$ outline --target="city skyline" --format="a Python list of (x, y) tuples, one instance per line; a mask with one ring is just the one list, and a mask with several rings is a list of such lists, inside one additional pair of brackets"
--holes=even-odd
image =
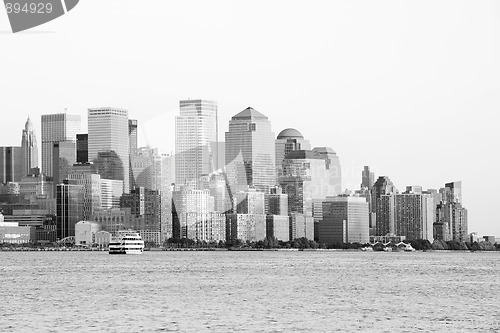
[[(257, 2), (237, 6), (229, 2), (204, 3), (196, 0), (178, 4), (149, 0), (145, 0), (147, 12), (136, 13), (136, 3), (130, 0), (102, 2), (89, 0), (64, 17), (25, 34), (0, 34), (3, 50), (0, 60), (7, 65), (2, 75), (0, 110), (6, 114), (5, 129), (0, 137), (4, 146), (19, 146), (19, 125), (30, 115), (40, 141), (39, 115), (65, 111), (84, 116), (88, 107), (111, 106), (129, 109), (131, 119), (138, 119), (141, 147), (148, 143), (169, 153), (174, 151), (174, 119), (177, 114), (179, 99), (204, 98), (218, 101), (219, 135), (227, 130), (227, 119), (249, 105), (270, 117), (275, 134), (286, 128), (296, 128), (315, 146), (331, 146), (342, 159), (342, 183), (344, 188), (356, 189), (359, 185), (359, 170), (368, 164), (377, 175), (387, 175), (400, 188), (410, 185), (420, 185), (425, 188), (439, 188), (443, 182), (462, 180), (464, 188), (464, 204), (468, 207), (471, 231), (500, 233), (500, 225), (494, 207), (496, 180), (487, 176), (495, 173), (496, 160), (488, 147), (500, 141), (493, 116), (500, 106), (496, 96), (500, 67), (496, 60), (500, 54), (500, 28), (497, 15), (498, 2), (441, 1), (437, 3), (418, 3), (388, 1), (373, 3), (368, 1), (357, 3), (319, 1), (313, 6), (295, 2)], [(109, 48), (110, 40), (115, 45), (126, 45), (126, 51), (119, 56), (95, 51)], [(31, 56), (33, 48), (46, 50), (35, 64)], [(0, 13), (0, 30), (9, 30), (7, 17)], [(147, 54), (148, 62), (139, 61)]]

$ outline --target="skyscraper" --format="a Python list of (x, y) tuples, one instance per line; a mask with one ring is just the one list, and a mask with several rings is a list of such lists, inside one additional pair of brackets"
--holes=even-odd
[(467, 240), (468, 230), (468, 218), (467, 209), (462, 206), (462, 190), (461, 183), (459, 180), (458, 182), (445, 183), (445, 187), (440, 189), (440, 193), (442, 197), (442, 202), (437, 206), (435, 230), (441, 230), (435, 237), (439, 239), (460, 241), (461, 242)]
[(67, 141), (55, 142), (53, 145), (53, 161), (52, 165), (53, 173), (54, 193), (56, 193), (56, 185), (62, 183), (64, 179), (67, 179), (67, 177), (72, 170), (72, 166), (76, 161), (76, 143), (73, 139), (73, 141)]
[(22, 144), (21, 144), (23, 155), (23, 176), (30, 174), (31, 169), (38, 167), (38, 150), (36, 137), (31, 119), (28, 116), (22, 135)]
[(24, 175), (23, 156), (23, 152), (21, 147), (0, 147), (0, 184), (5, 184), (9, 182), (16, 182), (20, 181), (22, 177), (27, 176)]
[(55, 142), (66, 141), (76, 141), (76, 134), (80, 131), (81, 121), (80, 115), (75, 115), (63, 113), (56, 114), (42, 115), (41, 118), (42, 142), (42, 172), (48, 177), (53, 177), (53, 169), (52, 165), (53, 161), (53, 145)]
[(386, 176), (380, 176), (374, 184), (372, 190), (372, 209), (376, 214), (376, 235), (382, 236), (395, 233), (394, 216), (394, 195), (398, 192), (391, 180)]
[(429, 194), (423, 194), (421, 187), (408, 186), (406, 191), (400, 194), (394, 194), (394, 234), (400, 236), (405, 236), (407, 240), (426, 239), (432, 242), (433, 240), (433, 225), (435, 218), (436, 209), (434, 205), (434, 198)]
[(129, 146), (129, 151), (131, 155), (136, 153), (138, 147), (138, 143), (137, 130), (138, 124), (137, 120), (129, 119)]
[(361, 189), (366, 189), (364, 188), (371, 190), (372, 186), (373, 188), (374, 180), (374, 173), (370, 171), (370, 167), (368, 166), (364, 166), (364, 168), (362, 172), (362, 178)]
[(277, 173), (277, 177), (281, 176), (282, 172), (282, 167), (283, 161), (288, 153), (293, 150), (309, 150), (311, 149), (309, 141), (304, 139), (301, 133), (295, 129), (291, 128), (287, 128), (279, 133), (275, 141), (276, 167)]
[(215, 101), (201, 100), (182, 100), (180, 103), (180, 115), (176, 117), (175, 136), (175, 182), (177, 187), (184, 185), (189, 185), (201, 190), (201, 182), (200, 178), (204, 175), (208, 175), (216, 169), (218, 156), (217, 149), (213, 150), (213, 147), (218, 147), (217, 143), (218, 139), (217, 110), (217, 105)]
[(76, 151), (77, 157), (76, 162), (79, 163), (88, 163), (88, 134), (77, 134), (76, 137)]
[(275, 165), (276, 161), (274, 133), (271, 130), (271, 124), (267, 117), (259, 112), (249, 107), (232, 117), (229, 123), (229, 131), (225, 133), (226, 151), (226, 166), (232, 165), (235, 166), (227, 169), (228, 181), (232, 184), (236, 184), (240, 186), (250, 186), (262, 191), (267, 191), (276, 184), (276, 172)]
[(128, 110), (109, 107), (102, 108), (94, 108), (88, 109), (88, 154), (89, 162), (93, 162), (97, 172), (100, 173), (102, 178), (118, 180), (122, 180), (124, 184), (123, 189), (124, 194), (129, 192), (129, 133)]
[(75, 226), (83, 217), (83, 205), (84, 187), (75, 183), (75, 182), (66, 180), (64, 184), (57, 185), (56, 201), (57, 203), (57, 236), (60, 240), (66, 237), (75, 235)]

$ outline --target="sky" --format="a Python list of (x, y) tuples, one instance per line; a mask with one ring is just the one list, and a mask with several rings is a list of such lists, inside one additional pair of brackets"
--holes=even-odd
[(500, 219), (496, 209), (500, 177), (496, 177), (500, 138), (497, 113), (500, 107), (500, 1), (332, 1), (283, 1), (129, 0), (82, 0), (74, 9), (58, 19), (24, 32), (12, 35), (5, 10), (0, 9), (0, 78), (1, 146), (20, 145), (22, 129), (29, 114), (33, 121), (40, 141), (40, 115), (65, 112), (82, 115), (85, 133), (87, 107), (111, 106), (129, 109), (130, 118), (139, 120), (139, 143), (174, 152), (174, 120), (179, 111), (179, 100), (204, 98), (217, 101), (219, 109), (219, 139), (223, 141), (230, 117), (250, 106), (269, 117), (275, 134), (288, 127), (298, 129), (313, 146), (329, 146), (339, 154), (343, 172), (342, 187), (354, 190), (360, 187), (362, 166), (369, 165), (377, 176), (388, 176), (401, 192), (409, 184), (437, 189), (452, 181), (462, 181), (464, 206), (469, 210), (469, 232), (500, 237)]

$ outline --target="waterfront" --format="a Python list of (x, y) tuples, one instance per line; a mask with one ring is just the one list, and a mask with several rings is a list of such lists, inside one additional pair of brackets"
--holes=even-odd
[(144, 331), (215, 332), (238, 331), (242, 332), (331, 331), (435, 331), (500, 331), (497, 302), (500, 288), (500, 257), (498, 252), (467, 253), (418, 252), (412, 253), (314, 252), (305, 251), (223, 252), (152, 252), (137, 256), (110, 256), (105, 252), (0, 252), (0, 271), (2, 298), (0, 305), (0, 332), (38, 331), (43, 332), (89, 331), (128, 332)]

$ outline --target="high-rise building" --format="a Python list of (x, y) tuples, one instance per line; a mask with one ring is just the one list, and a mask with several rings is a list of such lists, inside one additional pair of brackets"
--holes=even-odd
[(368, 204), (364, 198), (345, 196), (330, 197), (323, 201), (323, 217), (319, 224), (319, 231), (318, 235), (320, 243), (359, 243), (364, 244), (369, 242), (369, 213)]
[(72, 183), (66, 180), (63, 184), (58, 184), (56, 197), (57, 205), (57, 237), (60, 239), (70, 236), (75, 236), (75, 226), (83, 217), (83, 199), (84, 191), (83, 186)]
[(225, 133), (227, 178), (230, 184), (236, 184), (239, 186), (249, 186), (257, 189), (261, 191), (267, 191), (276, 184), (276, 173), (275, 164), (276, 162), (274, 134), (271, 129), (271, 124), (267, 117), (259, 112), (249, 107), (232, 117), (229, 123), (229, 131)]
[(123, 194), (120, 200), (120, 208), (131, 208), (131, 214), (142, 218), (141, 223), (137, 229), (156, 233), (157, 235), (156, 239), (162, 239), (161, 234), (161, 223), (162, 225), (161, 216), (161, 199), (160, 192), (155, 190), (146, 189), (143, 187), (137, 187), (128, 194)]
[(136, 153), (138, 146), (138, 137), (137, 132), (138, 124), (137, 120), (129, 119), (128, 125), (129, 133), (129, 154), (132, 155)]
[(197, 189), (202, 189), (200, 177), (208, 175), (217, 168), (218, 152), (211, 149), (219, 147), (216, 143), (218, 142), (217, 107), (216, 102), (205, 100), (182, 100), (180, 103), (180, 114), (176, 117), (175, 138), (175, 183), (177, 187), (185, 185), (193, 186)]
[(53, 176), (54, 189), (54, 193), (56, 193), (56, 185), (62, 183), (64, 179), (67, 179), (68, 174), (72, 171), (72, 167), (76, 160), (76, 142), (74, 140), (70, 141), (53, 142), (53, 150), (52, 154), (53, 158), (52, 166)]
[(184, 238), (204, 240), (210, 240), (211, 235), (205, 231), (216, 229), (221, 229), (221, 226), (213, 226), (212, 223), (222, 223), (225, 221), (218, 219), (212, 219), (212, 213), (219, 215), (221, 213), (214, 213), (214, 199), (210, 194), (210, 190), (197, 190), (187, 186), (183, 186), (178, 190), (173, 192), (173, 205), (172, 209), (173, 229), (173, 234), (174, 238)]
[(103, 179), (101, 176), (101, 205), (103, 209), (107, 209), (118, 208), (120, 207), (120, 199), (123, 192), (123, 180)]
[(82, 173), (75, 172), (73, 171), (67, 175), (67, 179), (71, 181), (75, 184), (83, 186), (83, 210), (82, 212), (84, 220), (90, 220), (94, 213), (97, 209), (101, 209), (102, 205), (101, 196), (101, 190), (102, 188), (100, 175), (96, 174)]
[(398, 192), (391, 180), (386, 176), (380, 176), (373, 186), (371, 196), (372, 194), (372, 210), (376, 215), (376, 235), (380, 236), (384, 236), (388, 234), (395, 234), (394, 215), (394, 199), (393, 195)]
[(461, 183), (459, 180), (458, 182), (445, 183), (445, 187), (440, 189), (440, 192), (442, 199), (441, 203), (437, 205), (436, 212), (436, 220), (434, 226), (435, 233), (434, 236), (438, 239), (459, 241), (460, 242), (467, 241), (468, 231), (468, 220), (467, 209), (462, 206), (462, 190)]
[(76, 137), (76, 151), (77, 157), (76, 162), (79, 163), (88, 163), (88, 134), (77, 134)]
[(433, 227), (436, 212), (434, 204), (434, 198), (429, 194), (424, 194), (421, 187), (408, 186), (405, 192), (398, 194), (394, 194), (394, 234), (400, 236), (405, 236), (407, 240), (425, 239), (433, 242)]
[(304, 139), (301, 133), (295, 129), (291, 128), (287, 128), (279, 133), (275, 141), (276, 167), (277, 173), (277, 177), (280, 177), (282, 175), (283, 165), (282, 165), (286, 155), (291, 151), (296, 150), (310, 150), (311, 148), (309, 141)]
[(107, 107), (95, 108), (88, 109), (88, 157), (90, 162), (94, 163), (95, 170), (103, 178), (123, 181), (123, 193), (129, 193), (129, 132), (128, 111), (123, 109)]
[[(327, 184), (329, 190), (334, 192), (334, 195), (338, 195), (342, 192), (341, 181), (341, 167), (339, 158), (336, 153), (332, 148), (326, 147), (315, 147), (312, 151), (322, 157), (325, 161), (325, 165), (328, 182)], [(327, 195), (332, 195), (331, 193)]]
[(361, 189), (365, 189), (371, 190), (375, 181), (374, 178), (374, 173), (370, 171), (370, 167), (368, 166), (364, 166), (364, 168), (362, 172), (362, 178)]
[(34, 131), (33, 124), (30, 118), (28, 116), (22, 135), (22, 144), (21, 144), (23, 155), (23, 177), (31, 173), (31, 169), (38, 167), (38, 149), (36, 136)]
[(23, 160), (23, 152), (21, 147), (0, 147), (0, 184), (6, 184), (10, 182), (19, 182), (24, 175)]
[(55, 142), (66, 141), (76, 141), (76, 134), (80, 131), (81, 121), (80, 115), (75, 115), (63, 113), (56, 114), (42, 115), (41, 118), (42, 144), (42, 172), (48, 177), (53, 177), (53, 170), (52, 166), (53, 160), (53, 145)]

